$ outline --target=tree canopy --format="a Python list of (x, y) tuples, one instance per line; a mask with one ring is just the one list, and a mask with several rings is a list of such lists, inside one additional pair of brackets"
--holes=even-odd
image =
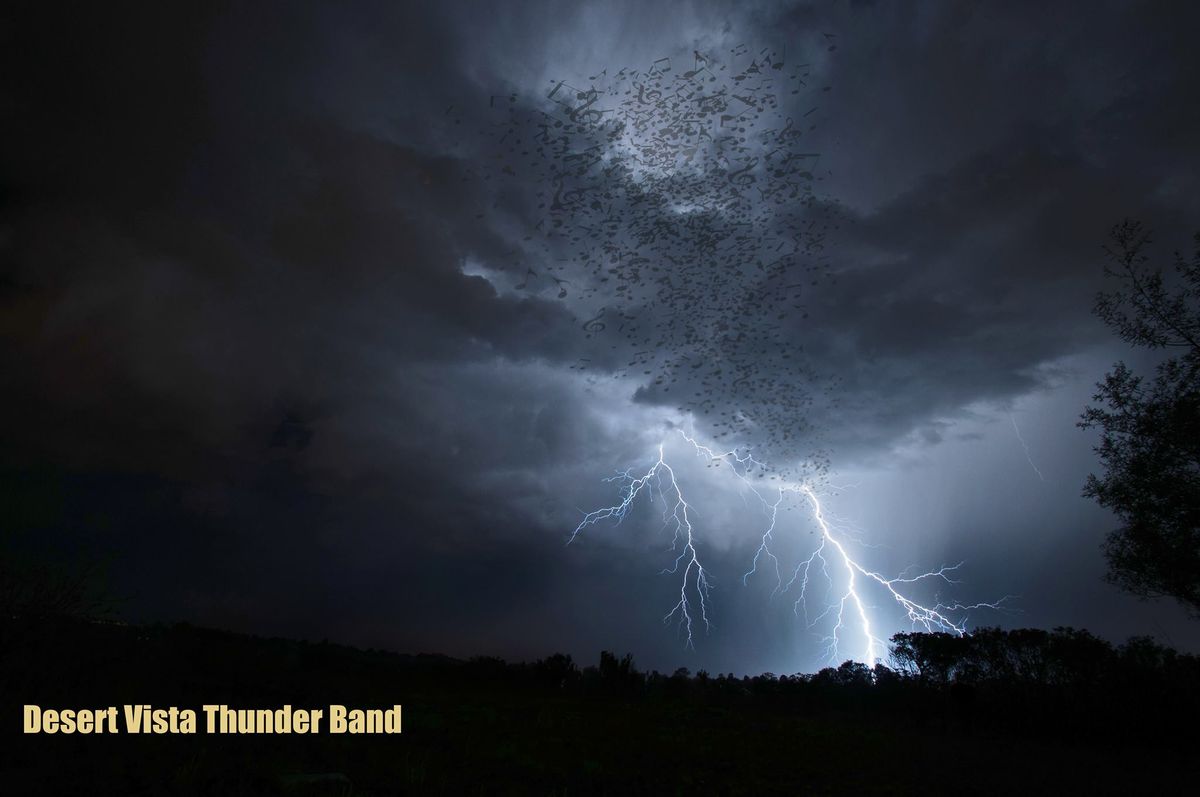
[(1083, 493), (1118, 515), (1120, 526), (1109, 533), (1105, 542), (1109, 581), (1141, 597), (1173, 597), (1195, 615), (1200, 617), (1200, 232), (1195, 235), (1195, 251), (1190, 259), (1176, 252), (1172, 276), (1151, 265), (1149, 232), (1139, 222), (1126, 220), (1112, 229), (1105, 273), (1118, 284), (1115, 290), (1098, 294), (1094, 312), (1131, 345), (1174, 352), (1156, 366), (1152, 379), (1136, 374), (1123, 362), (1118, 362), (1097, 387), (1094, 402), (1083, 413), (1079, 426), (1101, 429), (1101, 441), (1096, 448), (1104, 473), (1089, 475)]

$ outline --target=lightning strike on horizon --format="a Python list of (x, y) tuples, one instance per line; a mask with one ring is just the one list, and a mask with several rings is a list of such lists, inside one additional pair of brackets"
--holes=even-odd
[(906, 596), (897, 589), (897, 584), (912, 584), (928, 579), (940, 579), (949, 584), (960, 583), (949, 577), (964, 563), (942, 566), (935, 570), (907, 577), (902, 576), (889, 579), (864, 567), (849, 554), (844, 545), (834, 534), (817, 495), (808, 484), (795, 486), (795, 491), (803, 494), (811, 506), (814, 519), (822, 533), (822, 542), (809, 558), (799, 564), (784, 591), (790, 588), (803, 571), (799, 595), (793, 609), (798, 612), (807, 597), (811, 567), (814, 560), (821, 560), (823, 573), (832, 587), (824, 555), (826, 544), (834, 549), (847, 575), (846, 586), (838, 602), (832, 604), (808, 626), (811, 627), (824, 616), (835, 612), (836, 622), (830, 635), (824, 639), (826, 653), (831, 662), (836, 661), (841, 632), (845, 625), (845, 614), (848, 604), (858, 616), (866, 643), (865, 663), (872, 666), (883, 658), (875, 651), (886, 647), (885, 642), (873, 634), (865, 605), (856, 585), (856, 576), (860, 575), (881, 585), (897, 604), (905, 610), (912, 627), (922, 626), (927, 632), (941, 631), (963, 636), (967, 634), (966, 619), (954, 620), (948, 613), (986, 609), (999, 610), (1007, 596), (994, 603), (958, 604), (925, 606)]
[[(761, 503), (768, 518), (749, 570), (742, 577), (743, 585), (768, 564), (777, 581), (771, 596), (800, 587), (793, 609), (798, 616), (802, 607), (807, 621), (813, 567), (818, 567), (828, 587), (827, 596), (834, 591), (835, 580), (830, 571), (830, 562), (845, 572), (844, 589), (807, 625), (810, 629), (826, 617), (834, 617), (831, 633), (822, 640), (828, 660), (835, 663), (849, 616), (856, 619), (865, 643), (863, 659), (869, 667), (880, 661), (886, 645), (874, 632), (861, 590), (859, 581), (878, 584), (906, 614), (913, 628), (967, 635), (966, 613), (978, 609), (999, 610), (1010, 595), (993, 603), (923, 605), (901, 592), (902, 586), (936, 578), (950, 584), (960, 583), (950, 577), (963, 562), (912, 576), (886, 577), (861, 565), (849, 552), (840, 536), (840, 530), (831, 524), (815, 490), (806, 482), (778, 484), (765, 496), (750, 478), (756, 468), (760, 479), (767, 469), (746, 450), (717, 452), (678, 429), (680, 435), (713, 467), (724, 463)], [(643, 490), (652, 497), (656, 486), (664, 504), (664, 525), (675, 524), (671, 550), (681, 549), (672, 566), (661, 572), (678, 573), (685, 559), (679, 601), (663, 619), (666, 623), (676, 616), (687, 634), (687, 646), (694, 648), (691, 590), (698, 598), (699, 613), (707, 631), (711, 626), (708, 615), (710, 582), (698, 556), (689, 505), (673, 469), (666, 463), (665, 442), (658, 445), (658, 459), (639, 477), (629, 469), (605, 480), (622, 483), (622, 499), (618, 504), (586, 513), (569, 538), (568, 545), (586, 528), (610, 517), (621, 523)], [(784, 585), (779, 557), (772, 551), (780, 507), (791, 493), (802, 495), (822, 536), (816, 549), (795, 567), (790, 580)]]

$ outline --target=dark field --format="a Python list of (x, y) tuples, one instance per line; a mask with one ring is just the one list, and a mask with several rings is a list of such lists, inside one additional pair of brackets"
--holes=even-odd
[[(1052, 660), (1036, 672), (985, 672), (962, 664), (938, 670), (937, 649), (922, 650), (923, 634), (900, 640), (925, 657), (918, 676), (846, 665), (814, 676), (739, 678), (637, 672), (631, 661), (604, 654), (599, 665), (579, 668), (562, 656), (517, 666), (490, 659), (459, 661), (437, 656), (408, 656), (339, 646), (250, 637), (189, 627), (142, 627), (67, 621), (33, 626), (5, 625), (1, 663), (7, 743), (3, 753), (3, 794), (232, 794), (941, 794), (1084, 793), (1151, 794), (1190, 789), (1200, 776), (1195, 748), (1196, 662), (1152, 646), (1124, 646), (1068, 675)], [(193, 735), (21, 735), (22, 703), (61, 708), (147, 703), (196, 709), (213, 702), (248, 708), (404, 705), (401, 735), (225, 736), (200, 733)], [(1061, 659), (1063, 636), (1027, 631)], [(1015, 645), (1021, 640), (996, 632), (981, 639)]]

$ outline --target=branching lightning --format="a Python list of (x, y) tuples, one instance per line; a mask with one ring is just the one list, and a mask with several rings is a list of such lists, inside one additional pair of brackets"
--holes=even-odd
[[(822, 641), (824, 655), (833, 663), (839, 656), (839, 646), (853, 623), (866, 644), (861, 659), (870, 666), (881, 660), (885, 645), (872, 626), (863, 588), (873, 586), (905, 611), (912, 627), (963, 635), (967, 634), (967, 612), (979, 609), (1000, 609), (1008, 597), (992, 603), (922, 605), (903, 591), (907, 586), (934, 579), (956, 585), (951, 575), (963, 564), (947, 565), (921, 574), (888, 578), (860, 563), (847, 548), (847, 540), (856, 540), (856, 530), (842, 528), (829, 518), (816, 491), (808, 482), (783, 482), (764, 491), (761, 480), (767, 469), (746, 450), (714, 451), (679, 429), (679, 433), (710, 466), (726, 465), (761, 505), (768, 518), (749, 569), (742, 577), (743, 585), (760, 572), (774, 576), (775, 586), (771, 596), (795, 590), (794, 612), (805, 616), (809, 628), (830, 617), (833, 628)], [(673, 531), (671, 550), (677, 553), (672, 565), (661, 572), (681, 575), (680, 599), (664, 617), (664, 622), (677, 621), (686, 636), (687, 646), (694, 647), (694, 621), (709, 630), (710, 576), (699, 559), (692, 507), (688, 502), (675, 472), (667, 462), (664, 443), (658, 446), (658, 459), (640, 476), (628, 469), (607, 480), (621, 484), (621, 501), (614, 505), (586, 513), (569, 537), (572, 543), (585, 529), (609, 518), (620, 524), (643, 491), (652, 500), (656, 489), (663, 503), (663, 525)], [(790, 496), (799, 496), (820, 531), (820, 541), (815, 550), (795, 567), (785, 584), (780, 560), (773, 550), (780, 509)], [(809, 620), (809, 603), (818, 582), (827, 586), (822, 610)]]
[[(700, 561), (695, 545), (694, 532), (689, 513), (691, 509), (684, 496), (674, 471), (665, 460), (664, 444), (658, 446), (658, 458), (646, 473), (636, 478), (628, 469), (607, 480), (622, 484), (623, 499), (619, 504), (587, 513), (571, 535), (568, 544), (573, 541), (584, 528), (605, 519), (614, 518), (619, 525), (639, 495), (644, 491), (651, 495), (656, 486), (664, 503), (664, 525), (674, 527), (671, 550), (679, 552), (672, 566), (664, 569), (663, 573), (678, 573), (683, 566), (679, 601), (663, 619), (667, 623), (676, 618), (687, 635), (687, 644), (693, 648), (693, 603), (689, 596), (689, 589), (696, 596), (700, 619), (707, 630), (711, 627), (707, 609), (710, 586), (707, 573)], [(663, 478), (665, 473), (669, 489), (664, 487)]]

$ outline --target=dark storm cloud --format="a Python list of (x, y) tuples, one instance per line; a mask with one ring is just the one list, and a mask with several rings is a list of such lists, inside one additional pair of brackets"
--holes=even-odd
[[(4, 398), (6, 467), (38, 463), (57, 469), (81, 511), (53, 525), (53, 533), (115, 559), (121, 595), (133, 594), (132, 612), (325, 634), (333, 614), (421, 617), (425, 628), (461, 619), (454, 602), (501, 611), (486, 595), (546, 590), (528, 542), (531, 515), (542, 510), (534, 469), (567, 457), (573, 431), (591, 428), (552, 379), (509, 378), (501, 362), (554, 362), (572, 355), (574, 321), (561, 306), (535, 298), (500, 297), (487, 281), (461, 273), (463, 257), (495, 259), (506, 245), (475, 219), (487, 202), (459, 159), (426, 148), (446, 93), (468, 107), (486, 105), (486, 96), (464, 92), (449, 28), (429, 11), (383, 6), (345, 17), (331, 7), (219, 8), (185, 18), (150, 6), (80, 10), (70, 25), (43, 9), (23, 8), (5, 27), (19, 45), (8, 51), (8, 74), (23, 77), (6, 91), (11, 128), (4, 157)], [(352, 117), (359, 106), (386, 103), (396, 125), (385, 133)], [(292, 602), (303, 586), (347, 596), (324, 608)], [(90, 515), (105, 517), (107, 532), (80, 539), (73, 525)], [(477, 474), (498, 467), (515, 472), (489, 487)], [(392, 570), (382, 593), (371, 571), (384, 562)], [(453, 571), (464, 579), (459, 593), (435, 575)]]
[[(47, 420), (23, 429), (43, 444), (50, 416), (72, 419), (60, 435), (119, 434), (125, 442), (98, 446), (127, 460), (230, 454), (253, 457), (276, 406), (297, 402), (324, 416), (354, 413), (353, 403), (414, 362), (565, 356), (572, 340), (562, 330), (572, 322), (561, 307), (535, 299), (501, 299), (485, 281), (459, 272), (461, 258), (473, 252), (491, 256), (502, 245), (468, 214), (480, 203), (458, 162), (347, 128), (318, 109), (297, 103), (296, 92), (321, 69), (309, 51), (329, 46), (315, 18), (285, 26), (215, 13), (208, 20), (142, 20), (142, 28), (70, 28), (90, 57), (68, 71), (47, 20), (17, 20), (26, 40), (23, 74), (51, 73), (28, 83), (14, 101), (20, 123), (5, 173), (11, 202), (6, 266), (12, 343), (6, 368), (13, 395)], [(395, 26), (407, 36), (389, 46), (445, 73), (451, 52), (427, 48), (438, 21), (418, 18)], [(233, 63), (245, 70), (241, 78), (223, 74)], [(422, 113), (399, 100), (397, 113)], [(401, 57), (390, 69), (415, 68)], [(257, 29), (262, 37), (232, 36)]]
[[(814, 292), (807, 321), (789, 321), (793, 343), (804, 349), (817, 374), (838, 385), (832, 403), (807, 409), (821, 442), (844, 461), (880, 452), (915, 430), (930, 429), (979, 401), (1004, 405), (1058, 376), (1053, 361), (1089, 347), (1111, 343), (1111, 336), (1090, 314), (1091, 299), (1101, 286), (1101, 247), (1109, 225), (1127, 215), (1152, 220), (1166, 246), (1183, 244), (1200, 208), (1195, 198), (1196, 150), (1185, 142), (1200, 140), (1200, 116), (1189, 98), (1200, 76), (1183, 19), (1194, 12), (1165, 6), (1108, 5), (1103, 13), (1080, 15), (1066, 6), (885, 4), (838, 15), (808, 4), (785, 12), (748, 12), (773, 26), (836, 27), (842, 47), (830, 65), (832, 133), (822, 137), (834, 166), (830, 182), (851, 206), (849, 223), (831, 245), (835, 278)], [(746, 398), (730, 390), (723, 403), (735, 406)]]
[[(473, 134), (490, 124), (489, 96), (523, 79), (521, 103), (583, 60), (590, 71), (705, 41), (808, 39), (835, 32), (838, 49), (818, 56), (832, 86), (820, 140), (828, 192), (846, 201), (848, 220), (832, 250), (837, 278), (811, 293), (808, 319), (785, 322), (810, 365), (837, 386), (838, 403), (812, 410), (823, 443), (849, 461), (876, 457), (916, 430), (930, 446), (955, 435), (949, 421), (980, 400), (1003, 404), (1045, 383), (1053, 362), (1108, 339), (1088, 313), (1104, 229), (1123, 214), (1144, 215), (1170, 236), (1196, 219), (1199, 121), (1192, 91), (1199, 80), (1188, 9), (1148, 6), (863, 4), (584, 6), (360, 3), (351, 8), (320, 4), (207, 5), (187, 12), (157, 4), (84, 5), (63, 13), (31, 3), (3, 13), (4, 139), (0, 169), (0, 401), (6, 468), (40, 464), (64, 474), (74, 508), (52, 528), (118, 554), (128, 577), (156, 561), (171, 565), (135, 591), (135, 611), (319, 636), (344, 626), (348, 639), (470, 652), (480, 638), (527, 653), (573, 643), (587, 650), (618, 635), (611, 617), (575, 625), (598, 593), (619, 617), (650, 616), (629, 638), (674, 657), (676, 639), (654, 636), (659, 585), (616, 548), (564, 556), (560, 546), (576, 506), (608, 495), (595, 480), (637, 453), (650, 407), (673, 403), (635, 380), (590, 383), (567, 366), (585, 356), (602, 371), (617, 364), (606, 343), (582, 337), (573, 304), (506, 290), (463, 266), (505, 264), (532, 220), (530, 195), (485, 184)], [(733, 647), (714, 642), (715, 659), (735, 668)], [(733, 390), (720, 397), (727, 412), (742, 398)], [(568, 610), (543, 607), (559, 594)]]

